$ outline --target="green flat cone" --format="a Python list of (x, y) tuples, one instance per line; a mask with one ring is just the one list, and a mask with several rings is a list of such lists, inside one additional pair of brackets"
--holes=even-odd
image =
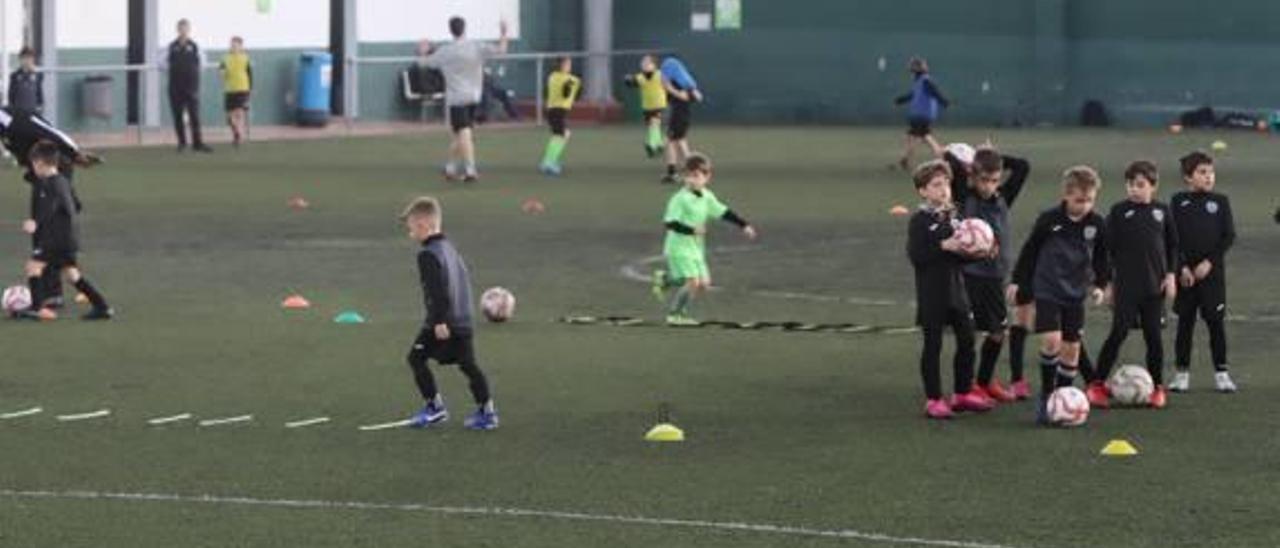
[(357, 312), (353, 311), (344, 311), (336, 316), (334, 319), (334, 323), (345, 324), (354, 324), (365, 323), (365, 318)]

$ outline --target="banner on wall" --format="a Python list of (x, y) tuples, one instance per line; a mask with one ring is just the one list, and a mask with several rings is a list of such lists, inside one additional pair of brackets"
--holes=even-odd
[(715, 7), (715, 28), (718, 30), (740, 30), (742, 26), (742, 11), (741, 0), (716, 0)]

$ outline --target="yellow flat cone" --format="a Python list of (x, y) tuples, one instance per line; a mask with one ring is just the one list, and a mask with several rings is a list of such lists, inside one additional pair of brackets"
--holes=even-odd
[(1212, 150), (1217, 151), (1224, 151), (1229, 147), (1225, 141), (1217, 140), (1212, 143), (1211, 146)]
[(648, 431), (645, 436), (645, 441), (658, 442), (677, 442), (684, 441), (684, 433), (681, 429), (670, 423), (659, 423)]
[(1099, 453), (1104, 456), (1135, 456), (1140, 452), (1129, 442), (1125, 440), (1112, 440), (1104, 446)]
[(281, 306), (287, 309), (305, 309), (310, 307), (311, 305), (308, 300), (301, 296), (302, 295), (291, 295), (282, 301)]

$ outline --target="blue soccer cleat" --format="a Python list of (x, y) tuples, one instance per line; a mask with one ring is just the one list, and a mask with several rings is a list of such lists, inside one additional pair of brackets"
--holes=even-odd
[(465, 419), (464, 424), (466, 428), (472, 430), (486, 431), (498, 429), (499, 424), (499, 418), (492, 406), (487, 405), (480, 408)]
[(547, 176), (553, 176), (553, 177), (562, 175), (562, 167), (558, 165), (552, 164), (542, 164), (539, 168), (540, 173)]
[(433, 425), (447, 421), (449, 417), (448, 411), (443, 404), (442, 399), (438, 398), (430, 402), (420, 411), (411, 417), (409, 426), (412, 428), (427, 428)]
[(1053, 426), (1048, 416), (1047, 403), (1047, 397), (1041, 396), (1036, 404), (1036, 410), (1035, 423), (1039, 426)]

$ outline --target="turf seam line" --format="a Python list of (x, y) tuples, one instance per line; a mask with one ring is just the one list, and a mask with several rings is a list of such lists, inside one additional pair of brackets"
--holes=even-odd
[(357, 428), (361, 431), (374, 431), (397, 428), (407, 426), (411, 424), (413, 420), (407, 419), (389, 422), (369, 425), (364, 425)]
[(253, 414), (221, 418), (204, 420), (197, 423), (202, 427), (218, 426), (223, 425), (247, 422), (253, 421)]
[(194, 416), (190, 413), (183, 413), (181, 414), (155, 418), (147, 420), (147, 424), (154, 426), (162, 425), (189, 420)]
[(300, 428), (322, 424), (330, 422), (330, 417), (315, 417), (313, 418), (293, 421), (285, 423), (285, 428)]
[(107, 417), (111, 415), (111, 409), (100, 409), (95, 411), (83, 413), (63, 415), (60, 415), (56, 417), (58, 421), (69, 422)]
[(32, 407), (32, 408), (0, 414), (0, 420), (8, 420), (31, 416), (42, 413), (44, 409), (41, 407)]
[(102, 492), (83, 490), (56, 491), (0, 489), (0, 497), (26, 499), (60, 499), (231, 505), (309, 509), (377, 510), (471, 516), (540, 518), (566, 521), (599, 522), (772, 534), (786, 536), (835, 538), (894, 544), (959, 548), (1013, 548), (1009, 546), (985, 542), (898, 536), (848, 529), (823, 529), (785, 525), (651, 517), (632, 515), (597, 514), (578, 512), (497, 507), (439, 506), (415, 503), (387, 503), (352, 501), (275, 499), (240, 496), (161, 494), (155, 493)]

